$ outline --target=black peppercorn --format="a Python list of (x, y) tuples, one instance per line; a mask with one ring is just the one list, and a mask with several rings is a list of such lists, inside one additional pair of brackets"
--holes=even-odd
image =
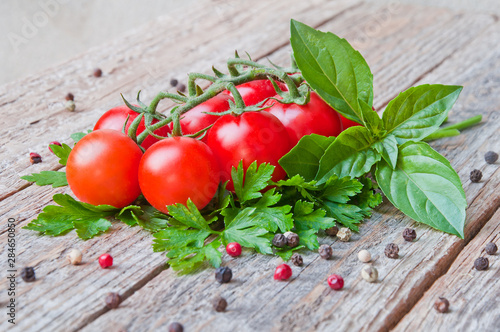
[(101, 77), (102, 75), (102, 70), (100, 68), (96, 68), (95, 70), (94, 68), (93, 76), (96, 77)]
[(297, 253), (294, 253), (291, 258), (292, 263), (297, 266), (301, 266), (303, 263), (303, 259), (301, 255)]
[(340, 229), (336, 226), (333, 226), (333, 227), (326, 229), (325, 232), (326, 234), (333, 237), (334, 236), (336, 236), (339, 230)]
[(174, 78), (173, 77), (170, 81), (170, 85), (173, 87), (176, 87), (178, 84), (178, 80)]
[(290, 232), (288, 232), (284, 234), (286, 236), (287, 244), (290, 248), (293, 248), (298, 246), (299, 244), (299, 237), (296, 233)]
[(391, 243), (387, 245), (384, 252), (387, 257), (390, 258), (397, 259), (399, 256), (399, 248), (396, 244), (392, 243)]
[(321, 258), (325, 259), (329, 259), (332, 257), (333, 253), (333, 252), (332, 248), (328, 245), (325, 244), (320, 246), (318, 251)]
[(168, 330), (170, 332), (183, 332), (184, 330), (183, 326), (179, 323), (178, 322), (174, 322), (170, 324)]
[(109, 293), (106, 295), (105, 302), (106, 306), (110, 309), (114, 309), (118, 307), (121, 302), (121, 298), (119, 294), (115, 293)]
[(488, 269), (489, 265), (489, 261), (487, 258), (483, 257), (478, 257), (474, 262), (474, 266), (476, 270), (484, 270)]
[(448, 312), (449, 308), (449, 302), (446, 298), (442, 297), (439, 297), (437, 301), (434, 304), (434, 306), (435, 310), (441, 313), (445, 313)]
[(476, 169), (474, 169), (470, 174), (470, 178), (471, 182), (475, 182), (476, 183), (480, 181), (482, 177), (482, 172), (480, 170)]
[(36, 279), (35, 272), (33, 267), (26, 267), (21, 270), (20, 274), (22, 278), (25, 282), (34, 282)]
[(215, 279), (220, 283), (229, 283), (232, 278), (232, 270), (228, 267), (220, 267), (216, 269), (215, 274)]
[(185, 92), (186, 88), (186, 87), (185, 85), (181, 83), (181, 84), (178, 85), (178, 89), (177, 90), (181, 92)]
[(68, 93), (65, 98), (65, 100), (69, 101), (68, 100), (74, 101), (74, 95), (72, 93)]
[(219, 312), (223, 312), (226, 310), (227, 306), (227, 302), (224, 298), (220, 297), (218, 297), (214, 299), (213, 303), (213, 307), (215, 311)]
[(498, 159), (499, 155), (496, 153), (492, 151), (488, 151), (485, 155), (484, 157), (486, 162), (489, 164), (494, 164)]
[(496, 244), (492, 242), (490, 243), (488, 243), (485, 248), (485, 252), (490, 255), (495, 255), (498, 250), (498, 248)]
[(32, 152), (32, 153), (28, 154), (30, 155), (30, 162), (33, 164), (41, 163), (42, 161), (42, 160), (41, 156), (37, 153)]
[(284, 247), (287, 243), (287, 239), (285, 235), (280, 233), (276, 233), (274, 237), (272, 243), (275, 246), (280, 248)]
[(417, 234), (416, 236), (416, 231), (414, 229), (406, 228), (405, 228), (403, 232), (403, 237), (406, 241), (411, 242), (416, 239)]

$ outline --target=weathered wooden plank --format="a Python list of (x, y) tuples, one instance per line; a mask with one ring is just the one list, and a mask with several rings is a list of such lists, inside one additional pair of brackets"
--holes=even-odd
[[(396, 327), (394, 331), (413, 331), (417, 330), (428, 331), (432, 330), (441, 331), (500, 331), (500, 325), (499, 297), (500, 281), (499, 267), (500, 259), (499, 254), (493, 255), (486, 254), (484, 248), (486, 244), (493, 242), (500, 246), (500, 209), (488, 222), (474, 239), (469, 243), (455, 260), (447, 273), (436, 281), (415, 306), (402, 320)], [(450, 304), (449, 312), (445, 314), (437, 313), (433, 307), (434, 303), (440, 296), (449, 300)], [(477, 271), (474, 267), (474, 260), (479, 257), (486, 257), (489, 261), (489, 269), (485, 271)], [(491, 167), (499, 168), (497, 164)]]
[[(405, 315), (437, 278), (445, 272), (463, 247), (465, 242), (457, 238), (415, 223), (385, 203), (348, 243), (333, 242), (334, 259), (330, 261), (319, 260), (317, 254), (305, 252), (303, 268), (293, 267), (294, 276), (290, 282), (276, 282), (272, 280), (273, 269), (281, 262), (280, 258), (257, 256), (248, 252), (238, 259), (224, 257), (225, 264), (234, 270), (235, 280), (227, 285), (218, 285), (213, 278), (213, 270), (203, 271), (196, 275), (179, 278), (170, 270), (165, 270), (127, 301), (125, 306), (107, 313), (89, 325), (84, 330), (106, 329), (111, 327), (142, 331), (164, 328), (172, 321), (180, 321), (190, 330), (212, 330), (227, 331), (236, 329), (244, 331), (265, 330), (323, 330), (386, 330), (394, 326)], [(499, 170), (483, 169), (485, 180), (480, 183), (472, 183), (467, 179), (472, 168), (481, 167), (482, 151), (492, 150), (499, 127), (499, 115), (496, 111), (499, 96), (492, 85), (481, 101), (476, 100), (475, 87), (482, 86), (496, 75), (491, 69), (498, 66), (500, 48), (495, 42), (498, 38), (498, 26), (492, 26), (470, 45), (461, 45), (464, 49), (450, 57), (445, 55), (442, 64), (423, 79), (451, 84), (464, 84), (465, 88), (453, 114), (453, 119), (457, 121), (478, 113), (483, 114), (488, 121), (478, 128), (464, 132), (461, 137), (446, 139), (433, 145), (449, 158), (464, 184), (469, 205), (466, 234), (468, 239), (474, 236), (500, 205), (500, 197), (494, 194), (500, 187)], [(368, 248), (375, 258), (373, 263), (379, 271), (380, 282), (373, 284), (364, 283), (359, 274), (363, 265), (356, 260), (357, 250)], [(344, 276), (346, 283), (345, 290), (338, 292), (331, 291), (326, 284), (326, 277), (333, 272)], [(218, 294), (227, 298), (229, 305), (227, 313), (214, 313), (209, 301)], [(384, 246), (391, 242), (397, 243), (400, 247), (401, 258), (396, 260), (387, 259), (383, 254)], [(407, 243), (400, 236), (405, 227), (415, 227), (418, 234), (417, 242)], [(418, 6), (404, 11), (408, 15), (418, 13)], [(475, 54), (482, 54), (482, 62), (475, 64)], [(425, 58), (433, 57), (428, 51), (423, 50), (421, 56)], [(460, 17), (452, 26), (459, 26), (461, 18), (468, 21), (470, 17)], [(424, 60), (415, 63), (407, 62), (408, 66), (425, 64)], [(413, 83), (414, 78), (409, 75), (407, 84)], [(323, 243), (332, 243), (331, 239), (322, 239)], [(470, 69), (459, 71), (457, 67)]]

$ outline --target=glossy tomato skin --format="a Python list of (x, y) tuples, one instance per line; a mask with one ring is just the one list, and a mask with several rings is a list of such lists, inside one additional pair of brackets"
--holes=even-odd
[(143, 195), (151, 205), (164, 213), (168, 213), (167, 205), (179, 203), (186, 204), (189, 197), (200, 210), (206, 206), (214, 196), (218, 188), (220, 177), (219, 165), (213, 153), (206, 144), (196, 139), (185, 137), (171, 137), (157, 142), (146, 151), (140, 163), (139, 170), (139, 182)]
[(342, 130), (342, 122), (339, 114), (318, 96), (315, 92), (311, 92), (309, 103), (304, 105), (292, 104), (282, 104), (272, 99), (268, 101), (264, 104), (273, 106), (264, 110), (274, 115), (283, 123), (287, 130), (293, 146), (304, 136), (312, 133), (325, 136), (337, 136)]
[(94, 205), (106, 204), (119, 208), (125, 207), (134, 201), (141, 194), (137, 174), (141, 158), (143, 154), (138, 145), (126, 135), (118, 131), (109, 129), (100, 129), (92, 132), (84, 136), (75, 146), (69, 155), (66, 167), (66, 175), (69, 186), (77, 198), (82, 201)]
[[(139, 114), (130, 109), (126, 105), (122, 105), (111, 109), (104, 113), (94, 126), (94, 130), (103, 129), (111, 129), (116, 130), (121, 132), (124, 124), (128, 116), (130, 116), (126, 128), (127, 133), (130, 126), (134, 120)], [(148, 149), (151, 145), (158, 141), (158, 139), (150, 135), (140, 144), (144, 149)], [(154, 131), (154, 133), (161, 136), (166, 137), (170, 132), (168, 125), (165, 126)], [(141, 133), (145, 130), (144, 117), (140, 123), (137, 130), (137, 134)], [(159, 121), (155, 119), (151, 122), (153, 124)]]
[[(268, 80), (257, 80), (249, 82), (236, 86), (236, 87), (247, 107), (248, 106), (255, 105), (269, 97), (273, 97), (276, 95), (276, 91), (272, 83)], [(286, 85), (280, 82), (277, 82), (278, 86), (282, 88), (282, 90), (286, 90)]]
[(276, 117), (269, 113), (265, 112), (246, 112), (241, 115), (237, 116), (231, 114), (225, 115), (219, 119), (209, 131), (207, 139), (207, 144), (212, 150), (219, 161), (221, 168), (221, 181), (229, 181), (227, 189), (232, 191), (234, 188), (231, 178), (231, 171), (232, 167), (236, 168), (242, 159), (245, 170), (254, 160), (259, 164), (266, 162), (276, 166), (272, 177), (273, 181), (278, 181), (285, 178), (286, 174), (282, 167), (279, 165), (278, 160), (287, 153), (292, 148), (286, 129), (283, 125)]

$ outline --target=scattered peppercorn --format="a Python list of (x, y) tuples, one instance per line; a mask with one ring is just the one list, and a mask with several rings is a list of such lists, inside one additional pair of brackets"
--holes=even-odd
[(495, 255), (498, 250), (498, 248), (496, 244), (492, 242), (490, 243), (488, 243), (485, 248), (485, 252), (490, 255)]
[(333, 254), (333, 249), (328, 245), (324, 244), (320, 246), (318, 251), (321, 258), (325, 259), (327, 260), (331, 258)]
[(280, 233), (276, 233), (274, 237), (272, 243), (275, 246), (280, 248), (284, 247), (287, 243), (287, 239), (285, 235)]
[(301, 255), (297, 253), (294, 253), (291, 258), (292, 263), (296, 266), (301, 266), (303, 263), (303, 259)]
[(496, 153), (492, 151), (488, 151), (485, 155), (484, 157), (486, 162), (489, 164), (494, 164), (498, 159), (499, 155)]
[(42, 161), (42, 160), (41, 156), (37, 153), (32, 152), (28, 155), (30, 155), (30, 162), (33, 164), (41, 163)]
[(484, 270), (488, 269), (489, 266), (489, 262), (488, 258), (484, 257), (478, 257), (474, 262), (474, 266), (476, 270)]
[(66, 101), (65, 105), (65, 109), (71, 112), (75, 111), (76, 107), (75, 102), (71, 100), (67, 100), (69, 101)]
[(49, 147), (50, 152), (54, 153), (53, 152), (53, 151), (51, 147), (50, 146), (51, 145), (56, 145), (61, 146), (63, 145), (59, 142), (57, 141), (53, 141), (49, 143)]
[(240, 256), (242, 251), (242, 248), (240, 244), (236, 242), (231, 242), (233, 243), (228, 243), (228, 245), (226, 247), (226, 251), (230, 256), (235, 257)]
[(371, 283), (372, 283), (378, 280), (378, 272), (376, 268), (370, 265), (368, 265), (363, 268), (361, 272), (361, 276), (367, 281)]
[(110, 309), (114, 309), (118, 307), (119, 306), (121, 302), (121, 298), (119, 294), (115, 293), (109, 293), (106, 295), (105, 302), (106, 306)]
[(298, 234), (291, 232), (287, 232), (283, 235), (285, 235), (287, 241), (287, 245), (291, 248), (297, 247), (299, 244), (299, 238)]
[(232, 270), (228, 267), (220, 267), (216, 269), (215, 274), (215, 279), (220, 283), (227, 283), (231, 281), (232, 277)]
[(470, 174), (470, 178), (471, 182), (472, 182), (476, 183), (480, 181), (482, 177), (482, 172), (480, 170), (476, 169), (474, 169)]
[(334, 236), (336, 236), (339, 230), (340, 229), (336, 226), (333, 226), (333, 227), (326, 229), (325, 232), (326, 234), (333, 237)]
[(101, 255), (98, 260), (101, 267), (103, 268), (107, 268), (112, 266), (113, 264), (113, 257), (109, 254), (106, 253), (106, 254)]
[(213, 307), (215, 311), (219, 312), (223, 312), (225, 311), (227, 306), (227, 302), (224, 298), (220, 297), (217, 297), (213, 302)]
[(174, 78), (173, 77), (170, 81), (170, 85), (173, 87), (176, 87), (178, 84), (178, 80)]
[(185, 85), (181, 83), (181, 84), (178, 85), (178, 91), (183, 92), (185, 92), (186, 88), (186, 87)]
[(347, 242), (350, 240), (352, 233), (350, 229), (345, 227), (341, 227), (337, 234), (337, 238), (341, 241), (343, 242)]
[(387, 257), (390, 258), (397, 259), (399, 256), (399, 248), (396, 244), (392, 243), (391, 243), (387, 245), (384, 252)]
[(74, 101), (74, 95), (72, 93), (68, 93), (65, 97), (65, 100), (69, 101), (68, 100)]
[(369, 251), (365, 250), (361, 250), (358, 254), (358, 258), (361, 262), (366, 263), (370, 261), (371, 259), (371, 255)]
[(342, 277), (339, 275), (333, 274), (328, 277), (327, 281), (330, 288), (334, 290), (338, 290), (342, 289), (344, 285), (344, 281)]
[(34, 282), (36, 279), (35, 272), (33, 267), (25, 267), (21, 270), (20, 274), (22, 278), (25, 282)]
[(96, 77), (101, 77), (102, 75), (102, 70), (99, 68), (95, 68), (93, 72), (93, 76)]
[(274, 278), (276, 280), (285, 280), (289, 279), (292, 275), (292, 271), (289, 265), (285, 264), (282, 264), (278, 266), (277, 267), (275, 271)]
[(440, 313), (444, 313), (448, 312), (449, 308), (449, 302), (446, 298), (442, 297), (439, 297), (437, 301), (434, 304), (434, 309)]
[(168, 331), (171, 332), (183, 332), (184, 330), (183, 326), (179, 323), (178, 322), (174, 322), (170, 324), (169, 327)]
[(76, 249), (71, 249), (67, 256), (67, 260), (73, 265), (77, 265), (81, 263), (82, 259), (82, 254), (80, 250)]
[(406, 241), (411, 242), (415, 239), (417, 235), (415, 230), (410, 228), (405, 228), (403, 232), (403, 237)]

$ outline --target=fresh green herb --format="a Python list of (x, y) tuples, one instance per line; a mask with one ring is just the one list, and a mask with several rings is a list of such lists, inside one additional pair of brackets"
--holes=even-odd
[(58, 171), (42, 171), (39, 173), (34, 173), (30, 175), (23, 176), (20, 178), (30, 182), (35, 182), (38, 186), (52, 185), (53, 188), (60, 187), (68, 185), (66, 178), (66, 173)]
[(70, 135), (71, 139), (76, 143), (83, 138), (86, 134), (91, 132), (91, 130), (88, 130), (87, 133), (81, 132), (74, 133)]
[(68, 157), (72, 149), (66, 144), (63, 143), (61, 146), (53, 144), (50, 145), (50, 147), (53, 152), (56, 156), (60, 158), (59, 163), (62, 165), (66, 165)]

